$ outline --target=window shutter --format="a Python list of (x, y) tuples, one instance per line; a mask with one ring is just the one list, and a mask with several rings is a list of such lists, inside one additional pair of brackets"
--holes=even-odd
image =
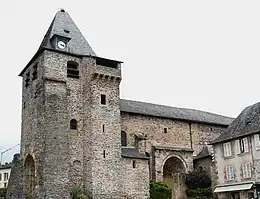
[(227, 150), (226, 143), (223, 144), (224, 157), (227, 157)]
[(228, 165), (226, 168), (226, 179), (229, 180), (230, 176), (229, 169)]
[(231, 142), (228, 142), (227, 145), (227, 156), (231, 156), (232, 155), (231, 146)]
[(230, 176), (230, 180), (234, 180), (234, 170), (233, 166), (230, 166), (230, 171), (231, 175)]
[(245, 164), (242, 164), (242, 174), (243, 178), (246, 178), (246, 168)]
[(239, 139), (235, 141), (236, 143), (236, 148), (237, 154), (240, 154), (241, 153), (240, 146), (240, 140)]
[(254, 136), (255, 144), (255, 148), (256, 150), (260, 150), (260, 143), (259, 134), (255, 134)]
[(243, 138), (244, 152), (248, 152), (249, 150), (248, 143), (248, 139), (247, 138)]
[(247, 165), (247, 177), (250, 178), (251, 178), (251, 167), (249, 162)]

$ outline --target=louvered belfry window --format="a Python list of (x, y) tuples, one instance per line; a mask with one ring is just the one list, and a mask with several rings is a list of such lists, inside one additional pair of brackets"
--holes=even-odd
[(72, 78), (77, 78), (78, 80), (79, 76), (79, 64), (77, 62), (73, 61), (68, 61), (67, 64), (67, 77)]

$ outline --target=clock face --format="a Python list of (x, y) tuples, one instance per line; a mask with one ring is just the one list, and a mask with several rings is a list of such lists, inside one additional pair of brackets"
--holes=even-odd
[(66, 48), (66, 43), (63, 41), (58, 41), (58, 48), (63, 50), (64, 49)]

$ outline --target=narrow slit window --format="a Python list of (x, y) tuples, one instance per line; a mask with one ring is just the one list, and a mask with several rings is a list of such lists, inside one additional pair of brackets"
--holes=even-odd
[(104, 105), (106, 104), (106, 95), (101, 94), (101, 104)]
[(70, 121), (70, 129), (75, 130), (77, 130), (77, 120), (73, 119)]
[(107, 157), (106, 156), (106, 152), (107, 151), (103, 150), (103, 158)]
[(127, 146), (127, 135), (125, 131), (121, 131), (121, 146)]
[(38, 75), (38, 71), (37, 73), (38, 67), (38, 63), (34, 65), (33, 68), (32, 78), (33, 80), (37, 79)]
[(136, 161), (134, 159), (132, 163), (133, 165), (132, 164), (133, 168), (136, 168)]
[(78, 68), (79, 64), (77, 62), (73, 61), (68, 61), (67, 64), (67, 77), (72, 78), (77, 78), (78, 80), (79, 76), (79, 66)]
[(167, 133), (167, 128), (164, 128), (164, 133)]
[(29, 71), (26, 75), (25, 83), (25, 87), (28, 87), (29, 86), (30, 78), (30, 73)]

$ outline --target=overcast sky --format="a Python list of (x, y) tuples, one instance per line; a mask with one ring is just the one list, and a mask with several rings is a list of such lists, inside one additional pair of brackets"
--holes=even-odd
[[(2, 0), (0, 4), (0, 33), (1, 43), (0, 54), (1, 60), (0, 64), (1, 70), (0, 86), (1, 94), (0, 103), (1, 117), (0, 152), (20, 142), (21, 106), (21, 91), (22, 81), (18, 75), (35, 53), (55, 14), (59, 8), (64, 8), (71, 16), (98, 56), (124, 61), (122, 66), (123, 74), (123, 79), (121, 83), (121, 98), (150, 102), (159, 104), (203, 110), (233, 117), (237, 116), (244, 107), (260, 101), (259, 83), (260, 49), (260, 1), (220, 0), (216, 1), (202, 0), (163, 0), (159, 1), (145, 0), (112, 0), (106, 1), (97, 0), (93, 1), (85, 0), (46, 0), (42, 1), (28, 0)], [(4, 161), (9, 161), (12, 154), (18, 151), (19, 147), (5, 154)]]

